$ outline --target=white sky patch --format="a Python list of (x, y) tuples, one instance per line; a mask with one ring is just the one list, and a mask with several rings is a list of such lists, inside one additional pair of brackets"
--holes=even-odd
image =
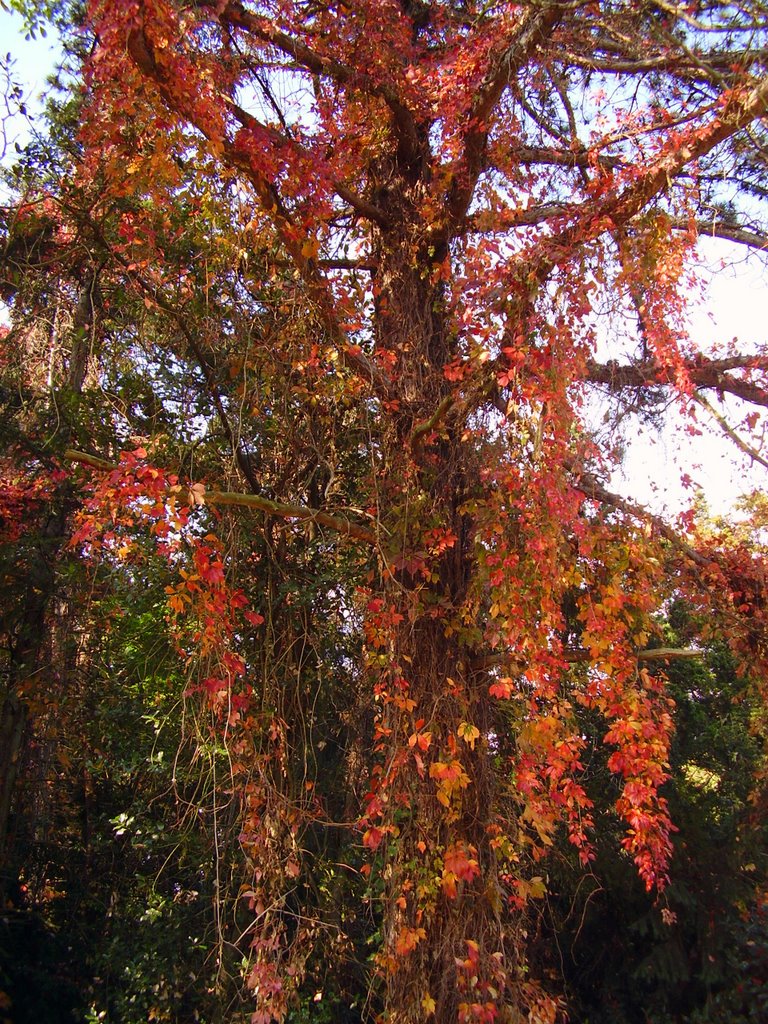
[[(701, 433), (693, 436), (685, 430), (691, 421), (680, 414), (679, 403), (670, 404), (660, 431), (647, 424), (639, 428), (628, 442), (623, 464), (613, 477), (612, 486), (660, 514), (675, 515), (689, 507), (699, 488), (713, 514), (727, 514), (743, 494), (768, 488), (768, 470), (738, 452), (706, 410), (697, 408), (695, 425)], [(689, 315), (690, 337), (696, 348), (706, 353), (724, 352), (735, 338), (740, 353), (752, 353), (768, 347), (768, 260), (742, 246), (716, 239), (700, 239), (699, 246), (702, 263), (699, 275), (703, 286), (703, 302), (692, 301)], [(749, 409), (736, 399), (719, 400), (709, 391), (706, 397), (749, 444), (752, 439), (737, 427)], [(687, 473), (693, 486), (683, 486), (682, 479)]]
[[(61, 47), (56, 32), (52, 28), (45, 37), (38, 33), (34, 39), (26, 33), (22, 17), (17, 13), (0, 8), (0, 123), (0, 166), (4, 173), (17, 159), (20, 151), (29, 142), (36, 123), (42, 116), (47, 79), (54, 71), (57, 59), (61, 56)], [(0, 176), (0, 205), (6, 205), (11, 199), (11, 188)], [(0, 324), (8, 324), (8, 307), (0, 301)], [(15, 95), (13, 85), (19, 85), (20, 93)]]
[[(24, 38), (27, 34), (20, 14), (0, 9), (0, 51), (4, 66), (10, 66), (11, 79), (20, 83), (22, 90), (22, 100), (30, 118), (35, 119), (42, 111), (42, 98), (46, 88), (48, 76), (54, 71), (56, 62), (61, 53), (59, 41), (53, 29), (48, 30), (45, 38), (39, 31), (32, 37)], [(29, 139), (30, 131), (29, 120), (19, 113), (9, 119), (6, 128), (6, 137), (9, 151), (5, 155), (5, 162), (14, 158), (16, 144), (23, 147)], [(5, 105), (1, 113), (5, 114)]]

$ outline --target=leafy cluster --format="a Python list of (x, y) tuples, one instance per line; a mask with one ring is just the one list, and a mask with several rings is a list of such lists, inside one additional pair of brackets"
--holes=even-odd
[[(564, 1018), (614, 1022), (758, 1020), (765, 961), (764, 709), (766, 657), (765, 503), (754, 497), (739, 522), (662, 521), (607, 486), (625, 422), (706, 408), (744, 454), (759, 462), (768, 355), (734, 346), (704, 351), (685, 332), (685, 304), (699, 231), (762, 247), (766, 110), (765, 19), (759, 5), (374, 2), (97, 0), (84, 4), (19, 4), (36, 25), (52, 17), (67, 35), (67, 52), (47, 124), (11, 172), (12, 200), (1, 214), (0, 288), (11, 315), (0, 342), (3, 449), (0, 524), (2, 719), (0, 794), (3, 916), (1, 998), (10, 1020), (217, 1021), (561, 1022)], [(734, 426), (725, 396), (749, 407)]]

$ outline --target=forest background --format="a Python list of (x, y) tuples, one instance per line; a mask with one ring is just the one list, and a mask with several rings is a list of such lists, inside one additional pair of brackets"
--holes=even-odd
[(57, 22), (67, 55), (43, 130), (25, 142), (8, 176), (0, 286), (11, 317), (2, 352), (2, 712), (0, 1008), (9, 1021), (473, 1021), (693, 1022), (765, 1020), (768, 955), (765, 910), (765, 498), (757, 492), (717, 520), (701, 504), (663, 519), (636, 502), (627, 448), (638, 434), (713, 421), (747, 465), (761, 465), (768, 360), (758, 338), (714, 346), (686, 328), (699, 232), (760, 252), (764, 247), (766, 14), (758, 4), (381, 4), (17, 4), (36, 25)]

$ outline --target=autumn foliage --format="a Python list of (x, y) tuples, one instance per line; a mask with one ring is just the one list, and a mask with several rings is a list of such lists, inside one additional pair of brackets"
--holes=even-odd
[[(743, 674), (760, 694), (766, 666), (762, 509), (731, 533), (692, 515), (667, 523), (611, 488), (624, 419), (658, 423), (672, 406), (691, 424), (702, 402), (740, 401), (738, 448), (756, 457), (768, 392), (768, 354), (736, 345), (704, 350), (686, 330), (686, 298), (695, 291), (698, 236), (705, 233), (759, 248), (768, 102), (765, 13), (758, 8), (644, 3), (294, 2), (91, 0), (80, 28), (82, 86), (61, 181), (33, 180), (6, 226), (5, 285), (14, 318), (0, 365), (19, 390), (16, 444), (3, 459), (3, 541), (16, 545), (56, 505), (60, 519), (52, 565), (74, 562), (93, 588), (160, 592), (151, 620), (173, 652), (186, 719), (180, 749), (210, 752), (218, 978), (239, 971), (238, 1008), (254, 1024), (298, 1019), (325, 957), (339, 958), (338, 988), (354, 992), (349, 1020), (556, 1023), (568, 1013), (563, 991), (535, 962), (534, 921), (561, 864), (595, 878), (606, 828), (658, 907), (674, 871), (674, 825), (667, 796), (677, 712), (667, 677), (676, 658), (693, 653), (665, 641), (664, 616), (681, 600), (705, 627), (691, 645), (726, 639)], [(29, 649), (8, 678), (27, 701), (43, 654)], [(34, 621), (52, 630), (58, 584), (51, 583)], [(38, 354), (54, 352), (45, 383)]]

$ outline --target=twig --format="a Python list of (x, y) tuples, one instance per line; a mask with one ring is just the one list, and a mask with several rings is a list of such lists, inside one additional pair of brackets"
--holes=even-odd
[(722, 416), (700, 392), (695, 391), (692, 396), (696, 402), (706, 410), (718, 424), (725, 435), (733, 442), (736, 447), (751, 459), (768, 469), (768, 461), (759, 452), (744, 441), (733, 429)]

